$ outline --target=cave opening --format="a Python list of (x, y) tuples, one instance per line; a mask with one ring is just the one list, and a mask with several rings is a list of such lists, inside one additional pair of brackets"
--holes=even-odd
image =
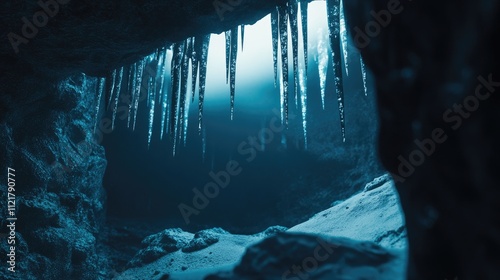
[[(245, 37), (238, 38), (238, 54), (234, 119), (230, 119), (230, 87), (226, 79), (224, 58), (225, 34), (212, 34), (208, 53), (207, 74), (202, 133), (198, 132), (198, 93), (193, 97), (196, 101), (187, 107), (189, 124), (185, 143), (179, 142), (173, 155), (173, 135), (160, 136), (161, 114), (155, 114), (151, 140), (148, 144), (150, 113), (146, 99), (140, 101), (135, 129), (127, 124), (127, 118), (117, 119), (113, 132), (104, 134), (103, 143), (108, 163), (103, 183), (107, 193), (107, 218), (109, 223), (118, 228), (138, 229), (142, 238), (167, 228), (180, 228), (186, 231), (195, 232), (209, 228), (219, 227), (234, 234), (255, 234), (273, 226), (292, 227), (307, 220), (315, 214), (361, 191), (368, 182), (384, 173), (376, 158), (375, 141), (378, 126), (371, 77), (365, 85), (359, 55), (350, 41), (344, 46), (348, 55), (342, 58), (344, 75), (346, 138), (344, 143), (339, 125), (338, 109), (330, 51), (324, 52), (328, 42), (328, 28), (324, 2), (313, 2), (309, 4), (308, 38), (307, 107), (305, 116), (307, 135), (304, 128), (303, 105), (294, 106), (292, 96), (289, 107), (289, 125), (285, 130), (280, 113), (280, 90), (273, 78), (273, 60), (271, 37), (271, 15), (266, 16), (252, 25), (245, 25)], [(113, 110), (108, 110), (101, 118), (112, 119)], [(234, 165), (235, 174), (228, 176), (228, 165)], [(155, 110), (161, 110), (161, 102), (157, 102)], [(293, 53), (289, 51), (289, 62), (293, 61)], [(293, 82), (293, 72), (289, 70), (289, 79)], [(290, 93), (295, 90), (292, 82)], [(304, 52), (301, 44), (299, 52)]]

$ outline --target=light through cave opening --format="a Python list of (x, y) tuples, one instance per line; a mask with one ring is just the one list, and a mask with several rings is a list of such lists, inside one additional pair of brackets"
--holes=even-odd
[[(98, 117), (103, 107), (112, 110), (112, 129), (114, 129), (119, 99), (128, 102), (127, 126), (135, 130), (140, 101), (145, 100), (148, 108), (148, 147), (154, 134), (158, 134), (161, 140), (166, 133), (171, 136), (173, 156), (181, 143), (185, 147), (188, 133), (190, 109), (197, 95), (198, 134), (204, 138), (203, 114), (205, 99), (213, 95), (218, 98), (229, 91), (230, 107), (229, 118), (233, 120), (236, 96), (239, 87), (252, 87), (251, 78), (269, 73), (270, 69), (274, 67), (275, 87), (280, 96), (280, 117), (283, 124), (288, 128), (289, 112), (289, 104), (295, 104), (295, 108), (299, 109), (303, 134), (304, 148), (307, 148), (308, 68), (309, 63), (316, 63), (320, 78), (322, 107), (325, 108), (325, 94), (334, 94), (337, 98), (342, 139), (345, 143), (345, 124), (343, 71), (348, 76), (350, 56), (359, 56), (361, 68), (361, 78), (367, 95), (366, 69), (358, 53), (349, 54), (354, 49), (348, 39), (343, 10), (342, 1), (330, 0), (325, 2), (321, 1), (289, 1), (253, 25), (248, 25), (245, 33), (244, 24), (218, 35), (211, 34), (189, 38), (157, 50), (152, 54), (133, 64), (116, 69), (105, 78), (99, 78), (97, 83), (96, 120), (95, 128), (98, 128)], [(326, 92), (326, 78), (329, 68), (334, 72), (334, 92)], [(160, 113), (160, 127), (157, 133), (153, 132), (155, 115)], [(247, 81), (236, 84), (236, 72)], [(221, 65), (225, 65), (225, 86), (222, 82), (224, 75), (220, 75)], [(238, 67), (237, 60), (246, 60), (245, 67)], [(243, 43), (245, 35), (248, 46), (243, 53)], [(309, 61), (308, 53), (313, 53), (313, 61)], [(259, 39), (260, 44), (251, 44)], [(201, 143), (207, 142), (202, 138)]]

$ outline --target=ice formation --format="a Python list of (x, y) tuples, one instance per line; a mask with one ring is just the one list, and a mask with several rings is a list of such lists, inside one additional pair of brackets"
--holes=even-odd
[[(171, 136), (174, 156), (179, 143), (186, 144), (190, 106), (194, 101), (198, 88), (198, 120), (197, 131), (202, 138), (203, 152), (206, 146), (205, 129), (203, 123), (203, 105), (205, 97), (208, 52), (210, 35), (189, 38), (159, 49), (153, 54), (131, 65), (116, 69), (109, 73), (106, 78), (99, 78), (96, 85), (97, 97), (95, 130), (98, 124), (97, 119), (101, 111), (103, 94), (107, 108), (112, 111), (112, 129), (114, 129), (119, 100), (124, 101), (128, 104), (127, 127), (135, 128), (140, 101), (146, 98), (148, 110), (148, 135), (147, 142), (149, 146), (154, 135), (155, 112), (160, 111), (160, 130), (157, 134), (160, 139), (166, 134)], [(289, 36), (291, 40), (291, 51), (294, 85), (294, 103), (301, 112), (304, 141), (304, 147), (307, 148), (307, 94), (308, 58), (308, 0), (288, 0), (271, 12), (271, 39), (273, 55), (274, 85), (279, 88), (282, 123), (288, 127), (289, 99)], [(316, 60), (319, 73), (322, 107), (325, 108), (325, 97), (328, 93), (326, 85), (330, 55), (332, 58), (334, 89), (337, 98), (342, 138), (345, 142), (345, 126), (343, 80), (343, 69), (348, 74), (348, 65), (349, 59), (347, 33), (343, 12), (343, 4), (341, 0), (326, 0), (326, 13), (328, 25), (328, 39), (324, 36), (320, 36), (316, 46), (317, 54)], [(225, 51), (226, 81), (230, 87), (230, 118), (233, 119), (236, 93), (236, 66), (239, 38), (243, 50), (245, 25), (240, 25), (225, 32)], [(361, 70), (365, 96), (367, 93), (367, 76), (365, 67), (361, 58)], [(299, 40), (301, 34), (303, 53), (299, 53), (300, 49)]]

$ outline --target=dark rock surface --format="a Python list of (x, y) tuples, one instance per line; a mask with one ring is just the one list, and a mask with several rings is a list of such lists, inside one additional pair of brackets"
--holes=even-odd
[[(101, 184), (106, 164), (103, 148), (95, 143), (92, 133), (93, 121), (92, 113), (88, 108), (94, 107), (94, 96), (88, 94), (88, 88), (94, 86), (93, 82), (80, 74), (60, 83), (51, 84), (41, 79), (36, 83), (34, 78), (19, 79), (14, 81), (0, 80), (3, 85), (17, 82), (13, 96), (9, 101), (18, 110), (6, 112), (0, 126), (2, 169), (10, 167), (15, 169), (16, 187), (16, 229), (17, 279), (98, 279), (103, 272), (107, 262), (99, 253), (96, 246), (100, 238), (99, 233), (104, 217), (104, 192)], [(4, 218), (7, 211), (6, 198), (0, 201), (2, 233), (8, 223)], [(1, 172), (0, 196), (7, 198), (6, 173)], [(0, 247), (2, 264), (7, 253), (7, 243), (3, 238)], [(0, 279), (10, 279), (13, 275), (3, 268), (0, 272)]]
[[(31, 1), (1, 1), (0, 6), (0, 53), (1, 60), (9, 63), (2, 65), (1, 71), (11, 71), (10, 67), (25, 68), (47, 75), (64, 75), (81, 72), (96, 75), (105, 75), (110, 71), (121, 66), (130, 64), (164, 46), (191, 36), (222, 32), (236, 25), (253, 23), (270, 12), (280, 0), (267, 1), (263, 0), (214, 1), (200, 0), (155, 0), (95, 1), (45, 0), (41, 2), (55, 4), (50, 7), (53, 15), (45, 22), (41, 20), (38, 28), (34, 23), (34, 15), (43, 10), (36, 0)], [(16, 43), (22, 39), (15, 40), (18, 50), (17, 54), (7, 35), (11, 32), (24, 38), (27, 43)], [(27, 27), (23, 34), (24, 18), (32, 24), (32, 30)], [(226, 7), (221, 9), (220, 3)]]
[(182, 250), (183, 252), (187, 253), (201, 250), (210, 246), (218, 242), (219, 240), (219, 235), (224, 234), (228, 234), (228, 232), (220, 228), (209, 229), (200, 231), (196, 233), (193, 238)]
[(279, 233), (274, 236), (265, 239), (257, 244), (249, 247), (239, 263), (232, 272), (224, 272), (206, 277), (205, 279), (270, 279), (381, 279), (388, 279), (379, 276), (388, 272), (384, 266), (392, 261), (395, 257), (391, 252), (371, 242), (353, 242), (347, 239), (326, 237), (304, 234)]
[(169, 253), (185, 248), (189, 244), (192, 237), (192, 234), (185, 232), (178, 228), (174, 228), (172, 229), (166, 229), (158, 233), (149, 236), (144, 239), (141, 243), (143, 247), (134, 257), (129, 263), (129, 267), (141, 266), (145, 264), (150, 263), (164, 256)]
[[(375, 76), (380, 119), (379, 152), (382, 163), (394, 176), (405, 215), (409, 241), (410, 257), (408, 279), (485, 279), (500, 279), (500, 217), (500, 174), (496, 169), (500, 147), (498, 143), (500, 134), (500, 100), (498, 93), (500, 77), (499, 64), (500, 4), (495, 1), (356, 1), (345, 1), (353, 36), (368, 27), (371, 35), (364, 40), (358, 35), (357, 41), (364, 59)], [(385, 28), (377, 24), (370, 12), (382, 15)], [(424, 148), (419, 147), (416, 140), (426, 143)]]

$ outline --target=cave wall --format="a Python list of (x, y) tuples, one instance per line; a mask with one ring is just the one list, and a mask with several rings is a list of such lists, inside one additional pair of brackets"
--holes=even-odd
[(368, 1), (354, 0), (345, 2), (351, 33), (365, 61), (375, 77), (380, 124), (378, 145), (380, 159), (395, 180), (405, 215), (409, 241), (410, 260), (408, 279), (487, 279), (499, 279), (500, 248), (499, 189), (500, 174), (496, 169), (500, 147), (498, 143), (500, 132), (500, 99), (496, 93), (500, 84), (499, 62), (497, 37), (500, 32), (500, 7), (497, 1)]
[(95, 97), (88, 92), (95, 86), (95, 80), (80, 74), (59, 82), (50, 81), (31, 76), (0, 80), (2, 85), (9, 84), (14, 91), (9, 100), (10, 105), (16, 107), (15, 111), (4, 112), (4, 117), (0, 124), (2, 171), (0, 175), (0, 197), (5, 198), (0, 201), (2, 214), (1, 225), (4, 230), (10, 222), (4, 219), (7, 209), (7, 168), (14, 168), (15, 189), (12, 193), (16, 196), (15, 227), (16, 236), (14, 244), (9, 244), (2, 238), (0, 253), (3, 265), (7, 260), (7, 254), (11, 252), (10, 246), (15, 246), (15, 275), (4, 267), (0, 272), (1, 279), (99, 279), (106, 266), (106, 260), (98, 254), (98, 243), (103, 220), (105, 196), (102, 186), (102, 180), (106, 165), (103, 148), (95, 142), (92, 131), (94, 123), (94, 112), (88, 109), (95, 107)]

